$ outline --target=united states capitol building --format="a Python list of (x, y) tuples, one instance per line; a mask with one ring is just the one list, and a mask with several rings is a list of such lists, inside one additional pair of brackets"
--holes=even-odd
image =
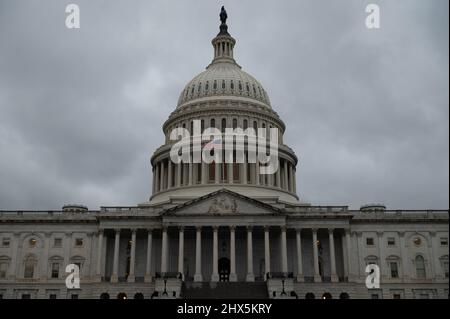
[[(205, 298), (325, 298), (342, 299), (371, 298), (375, 299), (410, 298), (448, 298), (449, 286), (448, 210), (390, 210), (380, 204), (367, 205), (353, 211), (346, 206), (317, 206), (303, 201), (296, 190), (298, 158), (293, 149), (283, 143), (286, 126), (275, 110), (264, 87), (237, 64), (233, 51), (236, 41), (227, 30), (226, 13), (222, 10), (220, 31), (212, 41), (214, 58), (204, 71), (192, 79), (181, 92), (175, 109), (163, 125), (165, 141), (152, 155), (153, 188), (149, 200), (132, 207), (102, 207), (98, 210), (90, 210), (82, 205), (65, 205), (61, 211), (0, 211), (0, 298), (114, 299)], [(245, 147), (242, 163), (173, 162), (169, 153), (176, 142), (169, 136), (176, 127), (192, 131), (195, 119), (201, 122), (201, 129), (212, 127), (224, 133), (226, 128), (278, 130), (279, 136), (276, 146), (278, 150), (276, 173), (260, 174), (260, 163), (251, 162)], [(367, 289), (366, 284), (366, 267), (370, 264), (378, 265), (380, 272), (380, 288)], [(71, 289), (66, 286), (67, 264), (76, 264), (80, 270), (80, 288)]]

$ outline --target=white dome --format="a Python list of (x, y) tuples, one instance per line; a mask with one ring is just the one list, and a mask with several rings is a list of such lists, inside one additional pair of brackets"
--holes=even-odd
[(227, 62), (216, 62), (211, 64), (206, 70), (195, 77), (189, 82), (181, 93), (178, 102), (178, 107), (190, 102), (201, 99), (221, 96), (246, 98), (255, 100), (270, 108), (270, 101), (266, 92), (260, 83), (252, 76), (244, 71), (235, 63), (226, 61)]

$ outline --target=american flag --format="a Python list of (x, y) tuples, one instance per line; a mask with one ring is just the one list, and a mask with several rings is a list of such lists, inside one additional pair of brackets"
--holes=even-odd
[(206, 144), (205, 144), (203, 148), (206, 150), (210, 150), (222, 144), (222, 142), (221, 138), (216, 138), (218, 139), (215, 139), (211, 141)]

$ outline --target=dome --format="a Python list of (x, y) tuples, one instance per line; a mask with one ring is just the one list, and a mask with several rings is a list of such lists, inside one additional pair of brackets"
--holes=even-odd
[(233, 53), (233, 49), (236, 42), (228, 33), (226, 24), (222, 24), (220, 28), (220, 33), (211, 41), (214, 49), (214, 58), (211, 64), (207, 67), (205, 71), (199, 74), (190, 81), (185, 87), (181, 93), (178, 101), (177, 108), (180, 108), (195, 101), (200, 102), (206, 100), (226, 98), (228, 100), (232, 100), (236, 98), (240, 100), (248, 100), (266, 107), (271, 108), (269, 97), (261, 84), (251, 75), (243, 71), (234, 59)]
[(225, 97), (230, 98), (235, 97), (254, 100), (258, 103), (270, 108), (270, 100), (263, 86), (251, 75), (243, 71), (236, 63), (228, 62), (220, 62), (216, 63), (212, 63), (206, 70), (195, 77), (187, 84), (181, 93), (178, 102), (178, 108), (190, 102), (219, 97)]

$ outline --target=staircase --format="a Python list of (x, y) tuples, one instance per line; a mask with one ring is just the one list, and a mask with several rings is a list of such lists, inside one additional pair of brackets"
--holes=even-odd
[(181, 293), (181, 298), (186, 299), (268, 299), (268, 294), (266, 282), (192, 282), (183, 282)]

